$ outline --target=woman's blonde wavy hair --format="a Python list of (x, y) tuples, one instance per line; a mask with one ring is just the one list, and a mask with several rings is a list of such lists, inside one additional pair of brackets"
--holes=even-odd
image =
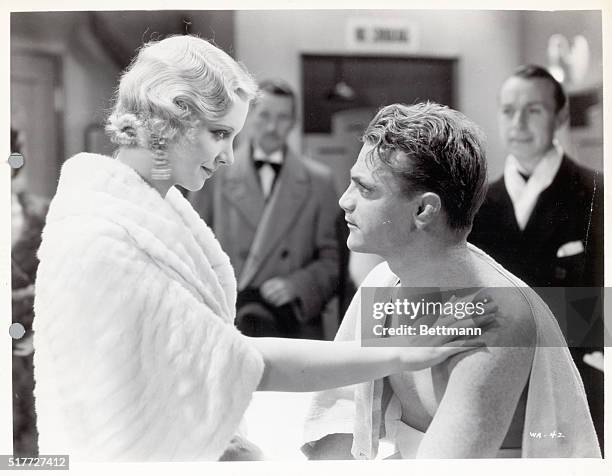
[(257, 84), (245, 68), (220, 49), (203, 39), (189, 35), (169, 37), (160, 41), (152, 41), (143, 46), (122, 76), (115, 97), (115, 104), (106, 124), (106, 130), (113, 142), (122, 146), (134, 146), (153, 149), (167, 143), (177, 141), (184, 137), (190, 138), (202, 121), (214, 121), (225, 115), (237, 98), (248, 101), (253, 100), (257, 94)]

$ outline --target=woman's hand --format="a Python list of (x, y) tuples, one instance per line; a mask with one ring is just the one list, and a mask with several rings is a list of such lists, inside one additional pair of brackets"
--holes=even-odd
[[(410, 371), (421, 370), (438, 364), (459, 353), (480, 348), (486, 345), (480, 337), (485, 330), (493, 326), (498, 308), (492, 301), (491, 297), (484, 297), (477, 302), (482, 304), (483, 313), (459, 318), (452, 316), (425, 316), (415, 320), (413, 325), (414, 335), (394, 336), (376, 340), (378, 344), (391, 347), (397, 346), (400, 365), (404, 371)], [(471, 335), (461, 331), (461, 329), (467, 330), (471, 329), (480, 331)]]

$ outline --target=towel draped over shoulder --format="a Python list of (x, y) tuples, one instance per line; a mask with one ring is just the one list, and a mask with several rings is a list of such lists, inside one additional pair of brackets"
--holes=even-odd
[[(583, 385), (556, 320), (542, 299), (521, 281), (507, 272), (498, 264), (476, 247), (469, 245), (471, 251), (478, 254), (500, 273), (506, 275), (512, 284), (521, 289), (531, 308), (537, 333), (535, 350), (529, 380), (521, 456), (534, 458), (601, 457), (596, 435), (590, 415)], [(415, 457), (422, 435), (417, 435), (418, 431), (402, 423), (390, 426), (390, 422), (399, 423), (400, 413), (397, 397), (393, 396), (390, 402), (383, 401), (383, 379), (352, 386), (319, 392), (314, 397), (305, 425), (304, 452), (309, 453), (309, 444), (330, 434), (341, 433), (353, 434), (352, 455), (358, 459), (373, 459), (377, 456), (381, 432), (392, 439), (403, 457)], [(347, 311), (335, 340), (354, 340), (361, 335), (361, 314), (360, 290), (358, 290)], [(386, 264), (381, 262), (366, 278), (360, 287), (392, 287), (399, 281)], [(389, 403), (384, 414), (385, 403)]]

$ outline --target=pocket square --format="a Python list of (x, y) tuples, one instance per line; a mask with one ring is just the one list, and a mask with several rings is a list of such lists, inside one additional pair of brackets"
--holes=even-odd
[(568, 242), (560, 247), (557, 252), (556, 256), (559, 258), (572, 256), (584, 252), (584, 247), (582, 241), (578, 240), (576, 241)]

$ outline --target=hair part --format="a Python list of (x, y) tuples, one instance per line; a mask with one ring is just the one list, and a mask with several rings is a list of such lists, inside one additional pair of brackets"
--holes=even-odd
[(567, 97), (562, 85), (552, 76), (548, 70), (540, 66), (531, 64), (519, 66), (510, 77), (516, 77), (529, 80), (530, 79), (542, 79), (549, 82), (553, 88), (553, 93), (555, 104), (555, 112), (557, 113), (563, 109), (567, 102)]
[(419, 192), (433, 192), (439, 196), (450, 228), (456, 231), (466, 232), (471, 228), (473, 220), (485, 197), (487, 186), (487, 166), (483, 132), (472, 121), (457, 111), (432, 102), (427, 102), (413, 105), (393, 104), (382, 108), (369, 124), (363, 136), (363, 142), (373, 146), (369, 159), (372, 163), (377, 159), (395, 176), (405, 196), (412, 197)]
[(202, 121), (213, 121), (223, 116), (238, 98), (249, 102), (257, 96), (257, 84), (245, 68), (226, 53), (205, 40), (195, 36), (185, 35), (169, 37), (160, 41), (153, 41), (144, 45), (122, 75), (115, 97), (115, 104), (107, 122), (106, 130), (113, 142), (125, 146), (136, 146), (150, 149), (153, 144), (177, 141), (183, 137), (191, 138)]

